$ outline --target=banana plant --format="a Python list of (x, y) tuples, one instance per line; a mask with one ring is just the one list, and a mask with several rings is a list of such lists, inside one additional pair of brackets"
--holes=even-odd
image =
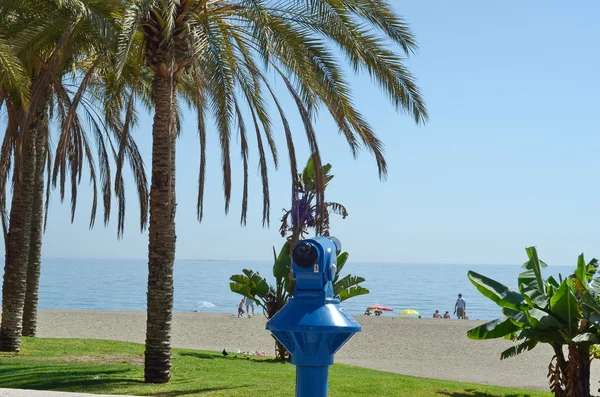
[[(583, 254), (579, 256), (575, 272), (567, 278), (559, 276), (559, 281), (552, 277), (543, 278), (541, 269), (547, 266), (538, 256), (536, 248), (530, 247), (526, 249), (529, 260), (523, 265), (524, 271), (517, 276), (518, 292), (496, 281), (472, 271), (468, 271), (468, 277), (478, 291), (501, 307), (503, 317), (478, 326), (468, 331), (467, 336), (471, 339), (490, 339), (503, 337), (516, 342), (513, 346), (501, 353), (501, 359), (512, 357), (534, 348), (540, 343), (550, 344), (554, 351), (554, 355), (550, 362), (548, 375), (550, 388), (556, 397), (590, 397), (590, 369), (592, 346), (600, 341), (600, 306), (597, 301), (600, 296), (600, 279), (594, 278), (597, 268), (596, 258), (586, 264)], [(567, 346), (567, 355), (563, 348)]]
[(274, 263), (273, 268), (273, 275), (276, 281), (275, 286), (271, 286), (266, 279), (262, 277), (259, 273), (249, 269), (243, 269), (242, 274), (235, 274), (230, 277), (230, 290), (247, 298), (252, 300), (259, 306), (263, 307), (265, 316), (269, 319), (275, 315), (287, 302), (289, 296), (288, 285), (288, 276), (291, 263), (289, 252), (289, 245), (285, 243), (278, 255), (273, 246)]
[[(230, 290), (245, 297), (254, 301), (256, 305), (262, 307), (265, 315), (268, 319), (272, 318), (287, 302), (290, 295), (290, 290), (294, 290), (295, 280), (289, 281), (289, 277), (291, 266), (291, 259), (289, 249), (289, 245), (286, 241), (278, 254), (273, 246), (274, 263), (272, 270), (275, 281), (275, 286), (269, 285), (268, 281), (257, 272), (248, 269), (244, 269), (241, 274), (232, 275), (230, 278)], [(285, 360), (289, 358), (289, 352), (275, 338), (275, 345), (276, 355), (278, 359)]]
[[(275, 280), (275, 286), (269, 285), (268, 281), (257, 272), (247, 269), (243, 269), (242, 273), (230, 276), (230, 290), (254, 301), (256, 305), (262, 307), (265, 315), (269, 319), (273, 317), (287, 302), (295, 287), (295, 279), (289, 279), (291, 266), (290, 246), (286, 241), (278, 254), (273, 246), (274, 265), (272, 269)], [(340, 273), (346, 263), (349, 255), (346, 251), (337, 256), (337, 271), (333, 282), (334, 296), (342, 301), (360, 295), (368, 294), (369, 290), (360, 285), (366, 279), (349, 274), (340, 279)], [(287, 359), (289, 353), (276, 339), (276, 354), (279, 359)]]
[[(230, 276), (230, 290), (252, 300), (259, 306), (263, 307), (265, 315), (270, 320), (287, 302), (295, 285), (295, 279), (289, 284), (289, 270), (291, 266), (291, 261), (289, 251), (289, 244), (285, 243), (278, 254), (273, 246), (274, 263), (272, 272), (276, 282), (274, 286), (269, 285), (268, 281), (257, 272), (247, 269), (243, 269), (242, 273)], [(369, 290), (361, 285), (365, 280), (363, 277), (348, 275), (341, 278), (340, 274), (349, 256), (348, 252), (342, 252), (337, 258), (337, 270), (333, 283), (334, 297), (343, 301), (360, 295), (369, 294)]]

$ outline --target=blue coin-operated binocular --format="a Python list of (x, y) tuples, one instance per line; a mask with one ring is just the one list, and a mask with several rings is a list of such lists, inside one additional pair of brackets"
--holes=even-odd
[(328, 371), (334, 360), (334, 354), (353, 334), (361, 331), (361, 326), (341, 308), (339, 300), (333, 298), (333, 281), (337, 272), (336, 263), (337, 256), (341, 251), (341, 244), (335, 237), (319, 237), (300, 241), (295, 247), (292, 254), (293, 275), (296, 280), (294, 295), (282, 309), (265, 325), (291, 354), (292, 362), (296, 367), (296, 397), (326, 397), (328, 393)]

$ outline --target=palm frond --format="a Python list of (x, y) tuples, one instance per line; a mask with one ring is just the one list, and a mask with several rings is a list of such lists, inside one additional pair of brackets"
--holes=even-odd
[(13, 50), (6, 39), (0, 36), (0, 87), (10, 95), (15, 103), (22, 103), (24, 107), (28, 107), (29, 97), (29, 92), (30, 80), (19, 58), (14, 54)]
[[(325, 110), (332, 118), (355, 156), (363, 146), (372, 153), (377, 163), (380, 177), (385, 177), (387, 170), (383, 144), (372, 127), (353, 103), (351, 87), (340, 63), (340, 52), (355, 73), (368, 73), (376, 85), (380, 86), (397, 110), (410, 113), (417, 123), (425, 122), (429, 116), (414, 78), (405, 65), (405, 57), (416, 52), (417, 43), (406, 22), (395, 13), (388, 1), (374, 2), (367, 0), (292, 0), (288, 1), (254, 0), (215, 0), (206, 2), (189, 0), (133, 1), (126, 11), (119, 29), (118, 51), (119, 69), (126, 73), (127, 58), (139, 48), (145, 47), (139, 69), (154, 73), (171, 73), (180, 95), (198, 115), (198, 129), (200, 137), (200, 162), (197, 217), (202, 220), (206, 159), (206, 121), (214, 116), (221, 154), (221, 166), (225, 212), (229, 211), (231, 196), (231, 130), (235, 125), (240, 135), (242, 163), (245, 177), (249, 152), (246, 125), (254, 126), (263, 192), (263, 224), (269, 221), (269, 189), (265, 145), (270, 150), (276, 168), (279, 162), (271, 117), (265, 96), (272, 98), (283, 125), (292, 179), (292, 196), (297, 194), (297, 168), (294, 135), (288, 121), (288, 111), (271, 86), (273, 81), (281, 80), (292, 99), (303, 123), (305, 135), (315, 162), (315, 195), (317, 212), (321, 214), (322, 232), (327, 228), (326, 207), (343, 216), (347, 215), (345, 208), (325, 202), (323, 193), (326, 182), (322, 173), (321, 155), (313, 123), (318, 111)], [(246, 221), (248, 180), (244, 177), (242, 187), (242, 225)]]
[(241, 156), (243, 164), (243, 182), (242, 199), (240, 223), (242, 226), (246, 225), (247, 219), (248, 197), (248, 147), (246, 127), (245, 126), (243, 117), (237, 100), (235, 100), (235, 109), (237, 118), (237, 122), (239, 130), (241, 152)]
[(344, 220), (348, 215), (348, 213), (346, 209), (342, 204), (334, 202), (327, 202), (326, 205), (334, 214), (340, 215)]

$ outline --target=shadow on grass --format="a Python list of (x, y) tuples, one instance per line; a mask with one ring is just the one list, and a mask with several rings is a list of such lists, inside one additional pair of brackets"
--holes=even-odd
[[(458, 392), (453, 392), (441, 391), (437, 394), (444, 395), (450, 397), (497, 397), (497, 395), (476, 391), (472, 389), (468, 389)], [(530, 397), (530, 394), (506, 394), (502, 397)]]
[(218, 356), (214, 354), (209, 354), (198, 352), (181, 352), (177, 354), (183, 357), (192, 357), (200, 359), (224, 359), (227, 357), (222, 356)]
[(256, 358), (256, 356), (245, 356), (241, 354), (231, 353), (226, 357), (219, 355), (215, 354), (213, 355), (204, 353), (196, 352), (182, 352), (178, 354), (181, 356), (190, 357), (201, 359), (214, 359), (237, 360), (246, 360), (258, 363), (284, 364), (288, 363), (285, 361), (279, 360), (275, 358), (268, 359)]
[(146, 394), (141, 393), (145, 396), (164, 397), (174, 397), (187, 395), (191, 395), (223, 390), (236, 389), (249, 387), (251, 386), (225, 386), (221, 387), (210, 387), (191, 390), (178, 390), (162, 392), (154, 392)]
[(58, 390), (62, 391), (85, 390), (90, 392), (97, 391), (110, 391), (113, 387), (127, 385), (138, 385), (145, 382), (128, 377), (132, 372), (128, 369), (119, 370), (115, 369), (87, 368), (76, 369), (70, 368), (66, 368), (56, 365), (50, 367), (41, 365), (37, 366), (33, 365), (29, 365), (25, 368), (18, 366), (4, 365), (0, 374), (0, 386), (39, 390)]
[[(7, 387), (34, 390), (73, 391), (91, 393), (99, 392), (109, 393), (113, 390), (121, 390), (125, 387), (130, 386), (140, 387), (142, 385), (148, 385), (144, 381), (132, 378), (135, 376), (130, 369), (104, 369), (96, 367), (84, 367), (80, 369), (65, 368), (60, 365), (49, 366), (37, 365), (29, 365), (25, 368), (18, 365), (3, 365), (0, 374), (0, 387)], [(166, 391), (137, 389), (136, 393), (143, 396), (172, 397), (200, 394), (223, 390), (252, 387), (252, 385), (234, 385), (230, 386), (224, 385), (185, 390), (170, 390)], [(212, 358), (220, 358), (216, 356)]]
[(259, 363), (274, 364), (288, 364), (289, 362), (282, 360), (274, 358), (270, 358), (272, 359), (263, 359), (255, 360), (253, 361)]

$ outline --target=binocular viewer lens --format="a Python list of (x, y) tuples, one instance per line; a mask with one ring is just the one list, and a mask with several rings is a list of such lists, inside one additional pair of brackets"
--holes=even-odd
[(307, 242), (303, 242), (296, 245), (292, 255), (294, 263), (298, 266), (304, 269), (312, 268), (318, 259), (318, 253), (316, 248), (311, 244)]
[[(298, 243), (292, 253), (292, 259), (297, 266), (304, 269), (308, 269), (314, 266), (319, 260), (319, 247), (329, 252), (335, 251), (336, 256), (340, 254), (341, 250), (341, 243), (337, 238), (330, 236), (325, 238), (319, 237), (314, 242), (310, 242), (310, 240), (305, 240)], [(333, 242), (333, 248), (331, 245)], [(333, 259), (335, 262), (335, 257)], [(330, 241), (323, 241), (328, 240)]]

